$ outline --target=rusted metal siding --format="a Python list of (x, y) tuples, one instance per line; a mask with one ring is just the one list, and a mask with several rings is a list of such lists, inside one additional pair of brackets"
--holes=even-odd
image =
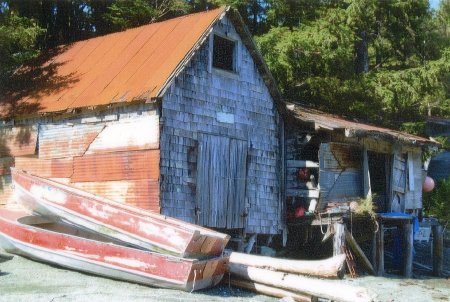
[(153, 211), (159, 213), (159, 114), (155, 104), (141, 104), (124, 107), (117, 107), (102, 111), (91, 111), (79, 116), (59, 120), (48, 117), (31, 121), (39, 125), (39, 142), (38, 155), (16, 157), (16, 168), (21, 169), (38, 176), (54, 179), (59, 182), (77, 186), (95, 194)]
[(279, 213), (280, 209), (280, 189), (281, 185), (279, 143), (279, 117), (270, 93), (256, 66), (250, 53), (244, 46), (234, 27), (226, 16), (215, 25), (214, 30), (229, 37), (236, 38), (239, 58), (237, 73), (229, 74), (212, 69), (208, 63), (211, 50), (208, 38), (176, 78), (162, 99), (161, 158), (161, 213), (195, 223), (198, 218), (197, 214), (205, 210), (206, 205), (199, 204), (196, 187), (199, 184), (205, 190), (205, 183), (198, 184), (199, 179), (196, 171), (199, 164), (206, 165), (208, 163), (199, 163), (197, 157), (199, 153), (199, 137), (201, 133), (245, 141), (248, 147), (247, 154), (244, 182), (245, 192), (245, 203), (239, 202), (239, 206), (245, 208), (246, 215), (244, 225), (248, 233), (277, 234), (282, 226)]
[(93, 141), (105, 127), (103, 124), (87, 124), (77, 125), (51, 124), (49, 125), (40, 125), (39, 130), (39, 158), (44, 159), (50, 159), (71, 157), (83, 155)]
[(108, 198), (115, 201), (132, 205), (158, 213), (160, 212), (159, 197), (159, 180), (143, 179), (138, 180), (122, 181), (87, 182), (76, 182), (72, 183), (73, 186), (94, 194)]
[(10, 167), (14, 166), (14, 158), (12, 157), (3, 157), (5, 158), (0, 158), (0, 175), (9, 175), (11, 174)]
[(8, 127), (0, 128), (0, 157), (9, 157), (29, 155), (35, 154), (37, 138), (37, 127), (31, 126), (23, 126), (19, 127)]
[[(131, 102), (137, 99), (150, 99), (157, 96), (162, 88), (181, 62), (190, 52), (213, 23), (225, 12), (225, 7), (180, 17), (169, 20), (82, 41), (60, 47), (57, 55), (51, 57), (52, 61), (44, 62), (43, 66), (52, 66), (56, 70), (52, 78), (61, 80), (60, 88), (46, 87), (46, 83), (40, 83), (39, 89), (49, 93), (31, 93), (21, 98), (5, 99), (0, 98), (3, 104), (20, 103), (24, 106), (28, 105), (40, 112), (60, 112), (68, 109), (110, 104), (120, 102)], [(3, 117), (11, 114), (9, 105), (2, 105), (0, 111)], [(49, 81), (49, 85), (55, 85), (53, 81)]]
[(29, 172), (29, 173), (43, 177), (56, 178), (67, 178), (72, 176), (73, 172), (73, 158), (64, 158), (44, 159), (33, 157), (16, 157), (15, 162), (15, 167), (22, 170)]
[(119, 152), (100, 154), (92, 154), (74, 158), (74, 172), (72, 176), (72, 182), (107, 181), (118, 180), (152, 179), (157, 180), (159, 177), (159, 150), (139, 151)]
[(138, 150), (159, 149), (159, 117), (156, 115), (150, 116), (138, 117), (130, 119), (126, 119), (123, 121), (113, 122), (106, 124), (104, 129), (97, 135), (90, 145), (86, 152), (88, 154), (125, 151)]

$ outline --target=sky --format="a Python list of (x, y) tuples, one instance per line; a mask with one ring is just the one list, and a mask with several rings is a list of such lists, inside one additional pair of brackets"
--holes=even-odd
[(437, 9), (439, 5), (440, 1), (441, 0), (429, 0), (430, 6), (432, 9)]

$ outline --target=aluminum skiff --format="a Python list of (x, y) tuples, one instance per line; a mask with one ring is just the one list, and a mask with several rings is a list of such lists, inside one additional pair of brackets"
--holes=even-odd
[(227, 235), (176, 219), (154, 213), (135, 207), (107, 199), (61, 183), (29, 174), (23, 171), (11, 168), (15, 198), (25, 207), (41, 215), (52, 215), (59, 216), (65, 221), (139, 247), (162, 253), (191, 258), (202, 258), (215, 257), (221, 255), (230, 237)]
[(110, 243), (110, 239), (99, 234), (80, 229), (75, 226), (62, 223), (51, 217), (32, 216), (25, 212), (0, 209), (0, 247), (9, 252), (45, 262), (76, 270), (108, 277), (152, 286), (176, 289), (188, 291), (201, 289), (214, 286), (220, 281), (227, 268), (227, 257), (219, 257), (206, 260), (185, 259), (121, 245), (116, 242)]

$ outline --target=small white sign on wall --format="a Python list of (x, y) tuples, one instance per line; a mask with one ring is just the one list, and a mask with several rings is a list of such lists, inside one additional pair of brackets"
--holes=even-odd
[(217, 111), (216, 118), (218, 122), (220, 122), (224, 123), (233, 124), (235, 123), (235, 115), (230, 113), (218, 112)]

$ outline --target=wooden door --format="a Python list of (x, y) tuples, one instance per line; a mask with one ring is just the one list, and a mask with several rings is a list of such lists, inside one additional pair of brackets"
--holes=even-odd
[(199, 146), (197, 162), (197, 185), (196, 189), (197, 199), (198, 219), (197, 223), (204, 226), (220, 228), (244, 228), (245, 197), (246, 181), (247, 142), (231, 138), (204, 134), (199, 135)]
[(393, 157), (392, 174), (392, 189), (391, 208), (390, 206), (392, 212), (403, 212), (405, 209), (405, 205), (406, 179), (406, 165), (407, 161), (406, 154), (395, 153)]

